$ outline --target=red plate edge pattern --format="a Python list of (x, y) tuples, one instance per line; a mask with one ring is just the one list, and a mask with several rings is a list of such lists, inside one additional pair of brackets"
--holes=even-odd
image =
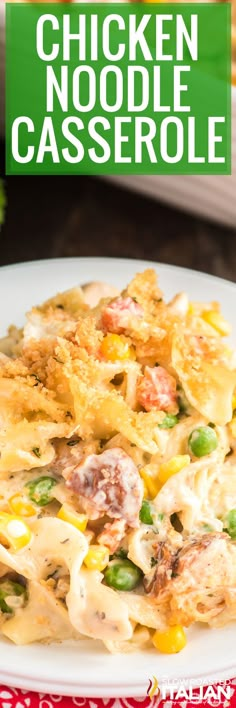
[(217, 690), (218, 685), (227, 684), (230, 688), (231, 697), (220, 702), (209, 696), (204, 700), (197, 695), (198, 688), (194, 690), (195, 696), (193, 700), (188, 700), (184, 697), (176, 699), (167, 698), (164, 700), (159, 697), (155, 697), (151, 699), (147, 696), (141, 699), (133, 698), (112, 698), (104, 699), (98, 698), (68, 697), (24, 691), (18, 689), (0, 685), (0, 708), (58, 708), (98, 708), (194, 708), (198, 705), (207, 708), (211, 707), (236, 708), (236, 678), (220, 684), (215, 684), (212, 689)]

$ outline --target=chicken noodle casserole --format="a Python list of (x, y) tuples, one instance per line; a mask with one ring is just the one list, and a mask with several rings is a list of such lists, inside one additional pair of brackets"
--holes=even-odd
[(165, 303), (153, 269), (135, 276), (123, 292), (104, 284), (94, 283), (59, 294), (29, 312), (23, 330), (11, 326), (7, 335), (0, 343), (0, 633), (17, 644), (87, 637), (101, 640), (110, 652), (129, 651), (153, 646), (159, 651), (173, 653), (181, 650), (186, 644), (185, 628), (197, 621), (217, 628), (236, 618), (236, 368), (235, 355), (223, 339), (231, 329), (220, 313), (218, 302), (203, 304), (189, 301), (185, 292)]

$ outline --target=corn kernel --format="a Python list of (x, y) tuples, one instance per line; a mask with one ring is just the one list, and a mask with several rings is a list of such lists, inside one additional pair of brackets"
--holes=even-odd
[(232, 409), (233, 411), (236, 410), (236, 394), (234, 394), (232, 398)]
[(87, 515), (81, 513), (77, 513), (69, 504), (63, 504), (58, 512), (57, 517), (69, 523), (75, 527), (82, 532), (84, 532), (86, 528), (88, 520), (88, 519)]
[(16, 515), (12, 515), (4, 512), (0, 512), (0, 541), (3, 545), (10, 546), (13, 551), (17, 551), (26, 546), (30, 541), (32, 536), (31, 531), (27, 524), (23, 521), (21, 517)]
[(109, 552), (107, 547), (102, 545), (91, 545), (86, 556), (84, 560), (85, 565), (89, 569), (101, 571), (105, 569), (109, 562)]
[(153, 470), (146, 468), (144, 468), (140, 470), (140, 475), (144, 483), (145, 487), (145, 497), (151, 498), (151, 499), (155, 498), (160, 490), (161, 486), (157, 477), (156, 473), (154, 474)]
[(25, 517), (29, 517), (34, 516), (37, 512), (36, 508), (30, 503), (28, 501), (21, 493), (13, 495), (11, 498), (8, 499), (9, 508), (10, 506), (11, 511), (17, 515)]
[(224, 318), (220, 313), (214, 310), (207, 310), (201, 314), (204, 321), (211, 325), (218, 333), (218, 334), (222, 336), (226, 336), (230, 335), (231, 331), (231, 326)]
[(164, 632), (156, 631), (153, 636), (152, 639), (154, 645), (160, 652), (168, 654), (177, 653), (185, 647), (187, 642), (185, 633), (183, 627), (180, 625), (176, 625), (172, 627), (170, 627)]
[(169, 478), (180, 471), (181, 469), (190, 464), (190, 455), (176, 455), (167, 462), (160, 465), (158, 475), (159, 479), (162, 484), (165, 484)]
[(104, 338), (101, 344), (100, 350), (103, 357), (110, 361), (124, 360), (131, 359), (135, 359), (135, 351), (133, 346), (131, 346), (125, 337), (115, 334), (108, 333)]

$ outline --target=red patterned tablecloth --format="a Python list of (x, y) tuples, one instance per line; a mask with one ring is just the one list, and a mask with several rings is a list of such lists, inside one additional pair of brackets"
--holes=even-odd
[[(158, 708), (190, 708), (195, 708), (197, 705), (206, 708), (210, 707), (215, 708), (219, 707), (226, 708), (236, 708), (236, 678), (226, 682), (209, 687), (202, 690), (203, 694), (200, 693), (200, 689), (193, 689), (192, 698), (184, 696), (174, 699), (167, 698), (163, 700), (160, 696), (156, 696), (151, 699), (147, 696), (141, 699), (125, 698), (118, 698), (102, 699), (77, 697), (72, 698), (53, 695), (39, 694), (5, 686), (0, 686), (0, 708), (108, 708)], [(222, 688), (227, 688), (227, 696), (222, 695)]]

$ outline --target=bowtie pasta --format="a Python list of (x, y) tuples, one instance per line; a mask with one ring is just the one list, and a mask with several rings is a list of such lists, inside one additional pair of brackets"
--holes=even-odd
[(88, 637), (101, 640), (110, 652), (127, 652), (152, 647), (161, 652), (176, 653), (186, 645), (186, 628), (196, 621), (217, 628), (236, 618), (236, 359), (224, 337), (230, 334), (230, 327), (221, 314), (218, 303), (190, 302), (183, 291), (166, 304), (153, 269), (136, 275), (123, 292), (103, 283), (91, 283), (57, 295), (29, 312), (23, 330), (12, 326), (0, 343), (0, 634), (17, 644)]

